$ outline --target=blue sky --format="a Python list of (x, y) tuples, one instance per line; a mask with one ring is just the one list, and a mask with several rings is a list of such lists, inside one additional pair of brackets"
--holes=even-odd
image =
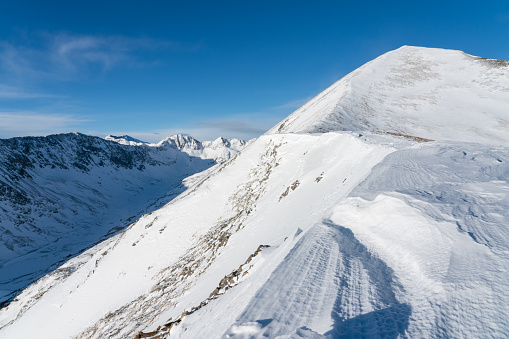
[(16, 1), (2, 4), (0, 12), (0, 138), (76, 131), (101, 136), (109, 134), (127, 134), (149, 141), (157, 141), (173, 133), (188, 133), (203, 141), (221, 136), (247, 139), (258, 136), (329, 85), (366, 62), (386, 52), (404, 45), (459, 49), (471, 54), (490, 58), (509, 59), (509, 1), (334, 1), (104, 1)]

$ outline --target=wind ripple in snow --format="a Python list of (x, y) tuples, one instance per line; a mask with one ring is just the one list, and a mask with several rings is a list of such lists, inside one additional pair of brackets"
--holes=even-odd
[(455, 222), (459, 230), (468, 233), (473, 240), (490, 248), (505, 251), (509, 250), (509, 186), (509, 149), (502, 147), (491, 147), (478, 144), (461, 143), (434, 143), (415, 148), (405, 149), (390, 154), (379, 164), (375, 166), (369, 177), (360, 185), (353, 190), (349, 196), (372, 200), (381, 193), (397, 192), (413, 198), (404, 200), (409, 204), (438, 221), (450, 221)]
[(270, 337), (291, 338), (295, 337), (304, 338), (326, 337), (333, 338), (359, 337), (384, 338), (395, 338), (405, 333), (411, 312), (410, 306), (397, 301), (394, 290), (401, 288), (394, 280), (393, 272), (384, 262), (370, 254), (366, 247), (358, 241), (350, 230), (326, 220), (322, 223), (314, 226), (307, 232), (257, 293), (237, 321), (225, 334), (224, 338), (255, 338)]

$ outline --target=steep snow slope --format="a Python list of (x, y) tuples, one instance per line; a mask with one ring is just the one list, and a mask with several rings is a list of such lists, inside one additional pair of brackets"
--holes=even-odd
[[(271, 252), (262, 252), (261, 260), (240, 284), (203, 308), (188, 316), (170, 332), (176, 337), (274, 338), (361, 337), (409, 337), (413, 338), (506, 337), (509, 332), (507, 322), (509, 281), (507, 244), (509, 239), (509, 149), (502, 147), (493, 148), (478, 144), (440, 142), (427, 144), (396, 145), (396, 149), (375, 166), (368, 177), (355, 187), (346, 199), (342, 199), (341, 176), (326, 170), (319, 186), (322, 194), (318, 198), (305, 191), (303, 184), (284, 198), (292, 207), (293, 214), (284, 214), (285, 218), (269, 223), (259, 242), (273, 245)], [(283, 227), (294, 234), (282, 242), (272, 233)], [(231, 237), (232, 244), (246, 241), (239, 232)], [(344, 168), (355, 171), (363, 167), (349, 162)], [(380, 140), (368, 139), (380, 146)], [(332, 183), (327, 174), (336, 176)]]
[(411, 135), (434, 140), (450, 140), (480, 142), (494, 144), (509, 145), (509, 61), (479, 58), (455, 50), (433, 49), (406, 46), (387, 53), (368, 63), (338, 81), (307, 103), (267, 133), (280, 133), (323, 132), (336, 130), (379, 131)]
[[(369, 169), (389, 152), (391, 148), (365, 143), (355, 136), (333, 134), (320, 137), (310, 136), (286, 136), (266, 137), (254, 143), (232, 161), (227, 163), (165, 207), (142, 218), (123, 233), (89, 254), (88, 260), (82, 265), (83, 257), (69, 262), (60, 271), (75, 271), (70, 276), (61, 278), (57, 274), (43, 279), (24, 292), (19, 298), (21, 302), (11, 303), (1, 316), (5, 322), (40, 297), (39, 292), (50, 289), (21, 318), (6, 329), (5, 335), (25, 335), (37, 327), (39, 333), (50, 333), (63, 337), (76, 335), (85, 330), (83, 337), (106, 337), (118, 331), (117, 338), (132, 334), (152, 324), (156, 327), (205, 300), (217, 286), (222, 277), (240, 265), (261, 245), (282, 246), (275, 256), (281, 260), (291, 241), (282, 241), (287, 237), (292, 238), (298, 227), (304, 230), (322, 218), (322, 211), (331, 207), (369, 173)], [(287, 217), (296, 215), (295, 204), (290, 197), (300, 191), (298, 221), (286, 222)], [(45, 316), (37, 311), (51, 307), (52, 313)], [(97, 325), (86, 328), (99, 321)], [(354, 167), (343, 166), (347, 163)]]
[(208, 168), (217, 162), (211, 159), (192, 157), (176, 148), (168, 147), (131, 147), (80, 134), (68, 134), (37, 138), (14, 138), (0, 141), (0, 188), (2, 192), (0, 199), (0, 302), (13, 297), (17, 292), (40, 277), (64, 259), (94, 245), (106, 235), (110, 236), (124, 228), (141, 215), (161, 206), (186, 188), (180, 183), (185, 177)]
[[(484, 93), (490, 100), (477, 102), (479, 110), (488, 112), (476, 131), (460, 130), (466, 126), (451, 110), (464, 104), (452, 96), (440, 113), (450, 121), (458, 120), (458, 131), (437, 120), (438, 107), (416, 99), (415, 112), (432, 112), (420, 115), (420, 125), (411, 125), (413, 110), (395, 110), (394, 100), (403, 100), (398, 93), (408, 88), (425, 93), (432, 84), (421, 80), (397, 78), (400, 84), (388, 92), (382, 85), (377, 95), (367, 77), (361, 87), (349, 87), (367, 68), (387, 76), (371, 79), (388, 83), (394, 72), (404, 75), (409, 64), (422, 64), (425, 70), (431, 58), (445, 71), (439, 75), (446, 80), (462, 76), (448, 71), (456, 69), (459, 52), (405, 47), (373, 61), (347, 77), (352, 83), (340, 90), (340, 82), (255, 141), (230, 161), (187, 179), (189, 189), (158, 210), (144, 216), (122, 232), (68, 262), (24, 290), (15, 301), (0, 311), (0, 338), (84, 338), (323, 338), (367, 337), (378, 338), (466, 338), (508, 338), (509, 286), (509, 152), (504, 135), (489, 127), (493, 116), (509, 121), (509, 111), (501, 110), (508, 101), (509, 92)], [(381, 93), (387, 95), (374, 112), (358, 109), (344, 120), (344, 98), (361, 98), (371, 88), (369, 100)], [(500, 66), (500, 76), (490, 72), (490, 82), (505, 82), (507, 69), (502, 61), (468, 61), (467, 55), (466, 72), (474, 73), (487, 62)], [(478, 86), (467, 74), (461, 88), (467, 93)], [(355, 132), (348, 129), (372, 129), (376, 132)], [(501, 95), (497, 105), (491, 95)], [(473, 107), (468, 114), (477, 116)]]
[(29, 288), (1, 314), (2, 325), (22, 315), (2, 330), (1, 335), (17, 338), (33, 335), (34, 327), (41, 337), (125, 338), (141, 330), (148, 332), (177, 320), (169, 332), (165, 327), (158, 333), (185, 338), (319, 337), (365, 336), (384, 337), (408, 336), (413, 337), (501, 337), (509, 332), (505, 319), (509, 304), (505, 292), (509, 287), (507, 239), (509, 215), (509, 150), (504, 147), (493, 148), (477, 144), (444, 142), (420, 143), (392, 136), (329, 133), (320, 135), (285, 135), (263, 136), (231, 161), (163, 208), (142, 218), (125, 232), (70, 262)]

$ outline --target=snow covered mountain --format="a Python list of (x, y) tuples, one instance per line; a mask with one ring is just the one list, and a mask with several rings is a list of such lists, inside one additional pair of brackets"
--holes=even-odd
[(207, 141), (201, 142), (189, 136), (179, 134), (177, 135), (170, 136), (157, 143), (150, 143), (144, 142), (126, 135), (118, 137), (110, 135), (104, 138), (125, 145), (143, 146), (169, 148), (173, 148), (186, 153), (194, 157), (198, 157), (204, 159), (212, 159), (219, 163), (229, 159), (245, 147), (246, 141), (238, 139), (227, 139), (220, 137), (213, 141)]
[(509, 145), (509, 130), (507, 94), (509, 90), (509, 61), (486, 59), (469, 55), (460, 51), (432, 49), (404, 46), (394, 51), (387, 53), (368, 63), (338, 81), (311, 100), (267, 133), (306, 133), (336, 131), (374, 131), (418, 136), (422, 138), (437, 140), (452, 140)]
[[(106, 141), (96, 137), (74, 133), (44, 137), (29, 137), (0, 140), (0, 246), (0, 302), (11, 299), (23, 288), (57, 267), (65, 260), (94, 245), (99, 241), (118, 232), (142, 215), (163, 205), (185, 189), (184, 178), (207, 169), (223, 159), (218, 156), (193, 156), (174, 147), (147, 146), (126, 135), (122, 138), (130, 143)], [(225, 146), (221, 155), (225, 158), (237, 152), (240, 147), (234, 150)], [(182, 136), (172, 136), (167, 140), (178, 139)]]
[(109, 135), (104, 139), (106, 140), (113, 141), (123, 145), (135, 146), (139, 146), (148, 144), (148, 143), (132, 137), (128, 135), (117, 136)]
[(0, 338), (340, 338), (359, 337), (382, 338), (500, 338), (508, 336), (509, 290), (509, 139), (509, 67), (505, 61), (479, 59), (458, 51), (405, 47), (384, 55), (341, 79), (228, 161), (188, 180), (190, 187), (166, 205), (140, 218), (125, 230), (70, 260), (23, 291), (16, 299), (0, 311)]

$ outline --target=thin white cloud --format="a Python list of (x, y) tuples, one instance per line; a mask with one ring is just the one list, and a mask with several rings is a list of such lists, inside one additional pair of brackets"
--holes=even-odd
[(55, 98), (58, 96), (36, 92), (28, 91), (24, 89), (17, 87), (0, 84), (0, 99), (23, 99), (46, 98)]
[(77, 71), (85, 66), (94, 64), (98, 65), (104, 70), (108, 70), (123, 64), (133, 64), (137, 62), (136, 53), (144, 47), (134, 39), (119, 37), (76, 36), (60, 35), (52, 38), (52, 46), (48, 52), (51, 56), (54, 66), (65, 71)]
[(157, 50), (168, 50), (179, 53), (193, 52), (201, 48), (201, 43), (190, 44), (139, 37), (132, 37), (112, 35), (74, 35), (63, 32), (48, 34), (50, 33), (38, 34), (36, 39), (25, 44), (14, 44), (4, 41), (0, 41), (0, 71), (4, 79), (11, 79), (5, 82), (11, 83), (18, 81), (37, 80), (41, 81), (52, 80), (73, 80), (78, 79), (97, 67), (103, 71), (107, 71), (117, 67), (142, 67), (157, 64), (157, 60), (152, 53)]
[(51, 114), (44, 114), (32, 112), (0, 112), (0, 138), (7, 138), (19, 136), (38, 136), (59, 133), (66, 133), (74, 130), (87, 121), (87, 120), (73, 115)]
[(52, 77), (47, 64), (47, 58), (42, 52), (27, 46), (15, 46), (9, 43), (0, 41), (0, 73), (2, 76), (4, 82), (14, 83), (25, 82), (25, 83), (44, 78), (45, 79)]

